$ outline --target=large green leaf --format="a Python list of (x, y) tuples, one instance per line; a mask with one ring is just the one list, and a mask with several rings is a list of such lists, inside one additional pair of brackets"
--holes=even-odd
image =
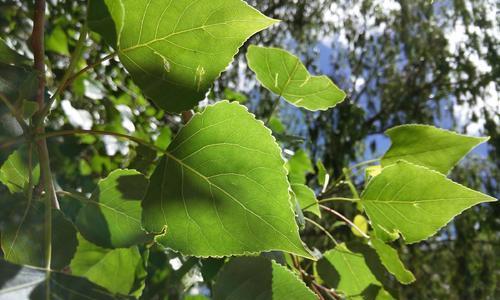
[[(33, 201), (27, 210), (28, 202), (21, 196), (14, 195), (10, 197), (3, 197), (0, 200), (0, 210), (2, 210), (1, 235), (1, 245), (4, 256), (3, 258), (14, 263), (30, 265), (40, 267), (45, 267), (45, 237), (44, 233), (45, 225), (44, 204), (40, 201)], [(52, 210), (52, 265), (53, 269), (62, 269), (69, 264), (76, 250), (77, 244), (76, 231), (72, 223), (66, 219), (59, 210)]]
[(263, 86), (282, 97), (287, 101), (293, 105), (315, 111), (328, 109), (343, 101), (346, 95), (326, 76), (312, 76), (301, 62), (299, 58), (282, 49), (250, 46), (247, 53), (248, 66), (256, 73), (257, 79), (261, 82)]
[[(204, 98), (206, 93), (213, 82), (231, 61), (241, 45), (252, 35), (275, 23), (277, 21), (266, 17), (241, 0), (216, 0), (208, 1), (176, 0), (151, 0), (147, 1), (125, 0), (105, 0), (109, 12), (115, 24), (117, 51), (121, 61), (139, 87), (160, 107), (171, 112), (180, 112), (191, 108)], [(93, 28), (101, 31), (111, 44), (110, 29), (102, 29), (109, 23), (105, 17), (100, 24), (97, 20), (92, 20)]]
[(87, 201), (86, 205), (79, 211), (76, 224), (79, 230), (86, 239), (101, 247), (112, 248), (126, 247), (147, 242), (150, 238), (143, 229), (141, 223), (141, 201), (147, 189), (148, 181), (142, 174), (134, 170), (128, 170), (124, 169), (111, 172), (108, 177), (100, 181), (96, 190), (92, 195), (91, 200)]
[[(0, 181), (8, 188), (11, 193), (23, 192), (27, 186), (29, 182), (29, 163), (28, 152), (25, 146), (13, 152), (7, 159), (0, 168)], [(39, 166), (35, 159), (37, 157), (33, 155), (33, 160), (32, 165), (33, 169), (32, 176), (33, 184), (37, 184), (39, 179)]]
[(495, 201), (495, 199), (476, 191), (467, 188), (448, 179), (442, 174), (424, 167), (415, 165), (404, 161), (400, 161), (383, 169), (381, 173), (372, 179), (361, 196), (361, 201), (371, 221), (376, 234), (380, 239), (387, 241), (396, 239), (399, 232), (407, 243), (413, 243), (425, 239), (434, 234), (454, 217), (473, 205), (483, 202)]
[[(10, 300), (11, 299), (25, 299), (38, 300), (47, 299), (47, 294), (49, 299), (94, 300), (102, 300), (131, 299), (131, 297), (126, 297), (116, 296), (110, 293), (103, 288), (92, 283), (86, 279), (52, 271), (49, 273), (44, 269), (34, 268), (12, 264), (0, 259), (0, 299)], [(47, 275), (51, 276), (47, 280)], [(47, 292), (47, 287), (49, 287), (49, 291)]]
[(293, 273), (283, 266), (263, 257), (242, 257), (235, 258), (226, 263), (220, 272), (214, 288), (214, 300), (252, 300), (256, 299), (267, 300), (277, 300), (300, 299), (300, 300), (317, 299), (314, 293), (306, 287), (304, 283)]
[[(82, 276), (114, 293), (126, 295), (130, 293), (132, 289), (135, 280), (136, 270), (141, 261), (141, 256), (137, 247), (118, 249), (104, 249), (89, 242), (79, 235), (78, 239), (79, 243), (77, 250), (70, 266), (73, 275)], [(117, 271), (119, 271), (119, 276), (116, 276)]]
[(166, 229), (166, 235), (156, 238), (160, 243), (185, 255), (204, 256), (218, 256), (235, 255), (272, 250), (281, 250), (312, 258), (300, 240), (289, 198), (289, 186), (280, 149), (268, 129), (242, 106), (235, 102), (222, 101), (214, 105), (209, 106), (200, 114), (196, 114), (186, 126), (182, 128), (169, 146), (166, 153), (152, 175), (147, 194), (143, 202), (143, 224), (148, 231), (160, 233)]
[(390, 148), (382, 158), (382, 166), (387, 166), (401, 159), (419, 165), (421, 165), (445, 174), (449, 172), (460, 160), (476, 146), (490, 139), (486, 137), (476, 137), (468, 136), (426, 125), (402, 125), (387, 130), (386, 133), (391, 139), (392, 144)]
[(371, 240), (372, 246), (376, 252), (379, 256), (382, 263), (390, 273), (394, 275), (398, 281), (404, 284), (409, 284), (415, 281), (415, 277), (404, 265), (401, 261), (396, 250), (379, 239), (374, 238)]
[(310, 212), (314, 214), (319, 217), (321, 217), (321, 213), (319, 208), (318, 201), (315, 195), (314, 191), (307, 186), (303, 184), (291, 184), (292, 190), (297, 200), (300, 205), (300, 208)]
[[(350, 245), (349, 247), (345, 244), (338, 244), (335, 248), (324, 253), (323, 258), (318, 262), (317, 269), (318, 273), (327, 284), (349, 297), (354, 296), (360, 296), (370, 291), (370, 286), (381, 286), (381, 283), (374, 273), (378, 273), (380, 270), (373, 270), (374, 266), (370, 265), (365, 256), (367, 248), (365, 245)], [(370, 297), (364, 297), (362, 299), (372, 298)]]

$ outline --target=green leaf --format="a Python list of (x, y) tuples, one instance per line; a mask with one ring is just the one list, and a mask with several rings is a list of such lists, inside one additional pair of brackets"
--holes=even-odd
[(294, 183), (305, 184), (305, 176), (306, 174), (314, 171), (311, 161), (305, 151), (300, 148), (288, 161), (286, 166), (289, 172), (288, 176), (290, 183)]
[(272, 131), (273, 133), (282, 134), (286, 132), (285, 127), (284, 125), (279, 118), (272, 116), (269, 121), (267, 125)]
[(17, 65), (26, 64), (30, 62), (30, 60), (9, 47), (1, 37), (0, 39), (0, 63), (9, 64), (15, 64)]
[(314, 214), (319, 217), (321, 217), (321, 213), (319, 208), (318, 201), (313, 190), (312, 190), (307, 186), (303, 184), (291, 184), (292, 191), (294, 192), (296, 198), (300, 204), (300, 208), (310, 212)]
[(399, 162), (384, 168), (381, 173), (372, 179), (361, 196), (361, 201), (371, 222), (377, 237), (385, 241), (395, 240), (400, 232), (406, 243), (414, 243), (432, 236), (455, 216), (459, 214), (466, 209), (482, 202), (496, 201), (495, 199), (476, 191), (467, 188), (448, 179), (442, 174), (432, 170), (403, 161)]
[[(117, 34), (117, 51), (121, 61), (139, 87), (160, 107), (171, 112), (180, 112), (190, 109), (203, 99), (212, 83), (229, 64), (240, 47), (249, 37), (275, 23), (277, 21), (266, 17), (241, 0), (218, 0), (210, 1), (172, 0), (168, 1), (158, 0), (146, 1), (124, 0), (104, 0), (114, 21)], [(103, 23), (92, 27), (99, 30), (103, 24), (110, 24), (103, 19)], [(110, 36), (110, 29), (105, 29), (105, 36)], [(169, 97), (164, 97), (167, 90)]]
[(143, 243), (151, 239), (143, 229), (141, 223), (141, 201), (145, 193), (149, 181), (140, 173), (134, 170), (128, 170), (124, 169), (111, 172), (109, 176), (99, 182), (98, 187), (94, 192), (91, 199), (87, 203), (80, 211), (77, 218), (77, 226), (79, 230), (86, 239), (101, 247), (110, 248), (121, 248)]
[(47, 294), (46, 289), (48, 285), (50, 292), (48, 293), (49, 299), (97, 300), (133, 299), (130, 297), (118, 297), (111, 294), (103, 288), (98, 286), (83, 278), (51, 271), (49, 273), (44, 269), (34, 268), (12, 264), (0, 259), (0, 299), (24, 299), (39, 300), (46, 299)]
[(38, 103), (33, 101), (23, 100), (22, 103), (22, 115), (25, 119), (29, 119), (30, 118), (37, 112), (39, 108)]
[(329, 181), (329, 175), (322, 161), (318, 160), (316, 164), (318, 170), (317, 177), (318, 182), (324, 191), (328, 185)]
[(232, 101), (236, 101), (242, 104), (246, 103), (248, 99), (246, 95), (244, 94), (228, 88), (225, 88), (224, 91), (224, 95), (226, 100)]
[(57, 26), (50, 33), (45, 41), (46, 50), (55, 52), (56, 53), (63, 55), (67, 55), (69, 56), (68, 44), (68, 40), (66, 34), (62, 29), (61, 27)]
[(446, 174), (466, 155), (476, 146), (488, 140), (488, 137), (474, 137), (468, 136), (426, 125), (405, 125), (392, 128), (385, 132), (391, 139), (392, 144), (390, 148), (383, 157), (381, 162), (384, 167), (392, 164), (401, 159), (415, 164), (424, 166), (442, 173)]
[[(45, 225), (44, 204), (40, 201), (32, 202), (28, 210), (28, 202), (23, 198), (14, 196), (7, 199), (3, 197), (0, 201), (0, 209), (8, 218), (1, 228), (1, 245), (4, 256), (3, 258), (13, 263), (24, 264), (40, 267), (45, 267), (45, 237), (44, 233)], [(76, 235), (76, 231), (72, 223), (66, 219), (60, 211), (52, 209), (52, 265), (53, 269), (61, 269), (68, 265), (76, 250), (77, 244)]]
[[(118, 249), (108, 249), (102, 248), (89, 242), (80, 235), (78, 237), (78, 247), (70, 266), (73, 275), (82, 276), (114, 293), (126, 295), (130, 293), (134, 284), (137, 266), (141, 264), (141, 256), (137, 247)], [(118, 271), (120, 276), (116, 276)]]
[(414, 275), (408, 270), (406, 268), (400, 259), (399, 260), (398, 252), (389, 245), (378, 239), (374, 238), (371, 240), (372, 246), (376, 252), (379, 256), (382, 263), (389, 272), (395, 276), (398, 281), (404, 284), (409, 284), (415, 281)]
[(333, 249), (326, 252), (321, 260), (318, 261), (317, 270), (322, 279), (329, 285), (349, 297), (350, 296), (360, 295), (372, 285), (381, 286), (380, 282), (373, 273), (365, 258), (362, 251), (353, 247), (354, 250), (349, 249), (346, 244), (343, 243), (338, 245)]
[(326, 76), (312, 76), (301, 62), (299, 58), (282, 49), (261, 47), (251, 45), (248, 50), (247, 55), (248, 65), (256, 74), (258, 79), (262, 85), (271, 91), (280, 96), (290, 103), (298, 107), (302, 107), (312, 111), (328, 109), (343, 101), (346, 95)]
[[(29, 181), (29, 165), (28, 152), (25, 146), (13, 152), (7, 159), (0, 168), (0, 182), (7, 186), (10, 192), (13, 193), (23, 192), (28, 185)], [(37, 162), (33, 157), (33, 171), (32, 175), (33, 179), (33, 184), (37, 184), (39, 179), (40, 170)]]
[(220, 272), (214, 288), (214, 300), (225, 300), (236, 299), (240, 300), (267, 299), (277, 300), (300, 299), (300, 300), (317, 299), (314, 293), (306, 287), (304, 283), (293, 273), (285, 267), (263, 257), (242, 257), (235, 258), (226, 263)]
[[(114, 22), (111, 16), (107, 5), (104, 0), (89, 0), (88, 5), (87, 20), (89, 28), (94, 31), (100, 34), (108, 44), (112, 47), (116, 49), (116, 44), (117, 36)], [(120, 3), (118, 0), (113, 2), (108, 2), (112, 10), (114, 6), (118, 6)]]
[(143, 202), (143, 224), (149, 232), (162, 232), (166, 227), (166, 235), (157, 238), (158, 242), (185, 255), (202, 256), (216, 256), (239, 255), (271, 250), (282, 250), (306, 257), (311, 257), (300, 239), (289, 199), (288, 182), (280, 149), (268, 129), (242, 106), (235, 102), (222, 101), (214, 105), (209, 106), (201, 113), (196, 114), (187, 125), (183, 127), (169, 146), (166, 153), (152, 175), (147, 194)]

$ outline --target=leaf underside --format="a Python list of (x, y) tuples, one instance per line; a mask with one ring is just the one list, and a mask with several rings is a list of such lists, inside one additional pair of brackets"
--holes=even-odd
[(391, 148), (386, 152), (381, 161), (383, 167), (393, 164), (399, 160), (403, 160), (435, 170), (444, 174), (446, 174), (468, 153), (476, 146), (488, 140), (488, 137), (476, 137), (468, 136), (426, 125), (417, 125), (414, 124), (398, 126), (387, 130), (386, 133), (391, 139)]
[(328, 109), (343, 101), (345, 97), (345, 93), (341, 90), (326, 76), (312, 76), (301, 62), (300, 59), (284, 50), (276, 48), (268, 48), (264, 47), (250, 46), (247, 54), (247, 58), (249, 66), (256, 74), (258, 79), (262, 85), (295, 106), (302, 107), (312, 111)]
[(146, 229), (153, 232), (162, 232), (166, 226), (166, 234), (156, 239), (163, 245), (186, 255), (203, 256), (215, 256), (238, 255), (273, 250), (281, 250), (312, 258), (300, 240), (288, 194), (289, 186), (280, 149), (268, 129), (242, 106), (235, 102), (222, 101), (205, 109), (201, 114), (196, 114), (191, 120), (178, 134), (169, 146), (165, 155), (152, 175), (149, 187), (143, 203), (143, 223)]
[(109, 24), (109, 19), (92, 20), (93, 28), (101, 31), (110, 43), (116, 42), (116, 49), (121, 61), (139, 88), (160, 107), (170, 112), (179, 112), (190, 109), (203, 99), (212, 83), (229, 64), (240, 47), (249, 37), (275, 23), (277, 21), (266, 17), (241, 0), (214, 0), (210, 1), (190, 0), (150, 0), (146, 1), (126, 0), (105, 0), (110, 15), (114, 22), (116, 39), (109, 37), (113, 32), (103, 26)]
[(481, 202), (495, 201), (495, 199), (476, 191), (467, 188), (448, 179), (442, 174), (424, 167), (415, 165), (404, 161), (400, 161), (383, 169), (381, 173), (371, 180), (361, 197), (361, 201), (371, 221), (377, 237), (385, 241), (394, 240), (401, 234), (406, 243), (414, 243), (427, 238), (433, 235), (454, 217), (466, 209)]

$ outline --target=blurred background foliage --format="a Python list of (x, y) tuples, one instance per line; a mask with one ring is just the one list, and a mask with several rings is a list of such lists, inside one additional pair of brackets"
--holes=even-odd
[[(392, 126), (408, 123), (423, 123), (474, 135), (490, 135), (489, 142), (470, 154), (450, 175), (454, 180), (499, 198), (500, 139), (499, 62), (500, 20), (497, 1), (491, 0), (336, 0), (251, 0), (247, 2), (269, 16), (283, 20), (280, 24), (251, 38), (217, 83), (201, 105), (225, 98), (243, 103), (261, 119), (268, 117), (276, 97), (257, 84), (245, 61), (245, 49), (249, 43), (283, 47), (300, 56), (311, 72), (328, 74), (348, 95), (347, 101), (327, 112), (310, 112), (296, 108), (282, 101), (270, 125), (288, 157), (301, 148), (308, 154), (309, 169), (305, 182), (323, 197), (339, 196), (352, 197), (348, 186), (342, 185), (320, 194), (316, 162), (322, 161), (333, 181), (342, 179), (344, 169), (351, 173), (359, 191), (365, 185), (364, 178), (357, 168), (347, 169), (357, 163), (381, 156), (390, 144), (383, 132)], [(417, 277), (417, 282), (407, 287), (391, 281), (390, 289), (401, 299), (498, 299), (500, 294), (500, 209), (497, 204), (484, 204), (465, 212), (430, 240), (413, 245), (398, 244), (402, 258)], [(82, 75), (66, 90), (50, 115), (47, 130), (80, 128), (106, 130), (130, 134), (165, 148), (181, 124), (181, 117), (162, 112), (143, 96), (117, 60), (109, 60)], [(48, 142), (52, 165), (60, 189), (90, 194), (98, 181), (115, 168), (135, 168), (148, 175), (157, 153), (112, 137), (99, 138), (78, 136), (52, 139)], [(52, 94), (62, 79), (86, 16), (86, 0), (66, 1), (48, 0), (46, 36), (48, 87)], [(160, 299), (180, 292), (178, 282), (182, 281), (185, 287), (195, 287), (200, 274), (181, 269), (175, 272), (172, 261), (183, 259), (159, 249), (150, 252), (148, 284), (143, 299)], [(0, 4), (0, 37), (21, 54), (32, 57), (29, 45), (32, 11), (32, 1), (3, 0)], [(112, 51), (96, 33), (90, 33), (79, 68), (97, 61)], [(348, 227), (338, 225), (333, 217), (325, 215), (321, 222), (340, 241), (358, 240)], [(332, 246), (324, 234), (307, 226), (302, 234), (308, 245), (324, 251)], [(210, 279), (221, 264), (219, 260), (206, 260), (199, 272)], [(16, 131), (7, 120), (5, 107), (0, 107), (3, 136)], [(335, 208), (352, 219), (357, 213), (353, 204), (338, 204)], [(1, 163), (9, 153), (3, 150), (0, 156)]]

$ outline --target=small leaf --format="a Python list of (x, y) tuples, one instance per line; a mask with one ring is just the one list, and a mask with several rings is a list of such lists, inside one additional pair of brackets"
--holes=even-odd
[[(4, 255), (4, 259), (14, 263), (30, 265), (40, 267), (45, 267), (45, 234), (44, 236), (45, 223), (44, 204), (40, 201), (32, 202), (28, 210), (28, 203), (25, 199), (14, 196), (8, 199), (4, 198), (0, 199), (0, 209), (8, 218), (1, 228), (1, 245)], [(72, 223), (66, 219), (59, 210), (52, 210), (52, 267), (55, 269), (61, 269), (68, 265), (76, 250), (77, 244), (76, 235), (76, 231)]]
[[(80, 235), (78, 237), (78, 247), (70, 266), (73, 275), (82, 276), (114, 293), (127, 295), (131, 292), (135, 279), (137, 266), (141, 264), (141, 256), (136, 246), (130, 248), (116, 249), (108, 249), (102, 248), (89, 242)], [(119, 276), (116, 276), (117, 271), (119, 271)]]
[(297, 276), (285, 267), (263, 257), (242, 257), (235, 258), (226, 263), (220, 272), (214, 288), (214, 300), (227, 300), (231, 299), (246, 300), (261, 299), (284, 300), (290, 299), (311, 300), (317, 299), (316, 295), (310, 290), (305, 285)]
[(448, 179), (442, 174), (432, 170), (403, 161), (397, 163), (384, 168), (380, 174), (372, 179), (361, 196), (361, 202), (371, 222), (377, 237), (385, 241), (395, 240), (400, 232), (406, 243), (413, 243), (427, 238), (433, 235), (456, 215), (478, 203), (495, 201), (495, 199), (476, 191), (467, 188)]
[[(366, 218), (362, 215), (356, 215), (354, 218), (353, 222), (362, 232), (366, 234), (368, 231), (368, 222)], [(356, 228), (352, 227), (351, 226), (351, 230), (353, 234), (359, 237), (364, 237)]]
[(314, 214), (319, 217), (321, 217), (321, 213), (319, 208), (318, 201), (313, 190), (311, 190), (308, 186), (301, 184), (291, 184), (292, 191), (293, 191), (297, 200), (300, 205), (300, 208), (310, 212)]
[[(103, 26), (110, 26), (105, 12), (96, 13), (93, 17), (103, 17), (102, 22), (92, 19), (92, 28), (100, 31), (110, 43), (116, 42), (116, 49), (122, 63), (131, 75), (134, 81), (142, 90), (149, 97), (160, 107), (170, 112), (180, 112), (190, 109), (203, 99), (212, 83), (229, 64), (238, 50), (249, 37), (275, 23), (277, 21), (266, 17), (241, 0), (228, 0), (200, 1), (184, 0), (166, 1), (160, 0), (146, 1), (124, 0), (105, 0), (109, 13), (114, 21), (117, 36), (115, 40), (109, 37), (112, 32)], [(165, 90), (170, 94), (165, 97)]]
[(390, 148), (383, 157), (381, 162), (383, 167), (390, 165), (401, 159), (419, 165), (447, 174), (458, 162), (476, 146), (488, 140), (488, 137), (473, 137), (459, 134), (431, 126), (423, 125), (405, 125), (392, 128), (385, 132), (391, 139), (392, 144)]
[(49, 33), (49, 34), (46, 40), (45, 41), (46, 45), (45, 45), (47, 50), (50, 51), (63, 55), (68, 55), (70, 54), (68, 48), (68, 40), (66, 34), (62, 29), (61, 27), (57, 26)]
[[(0, 168), (0, 182), (7, 186), (7, 187), (11, 193), (16, 193), (23, 192), (27, 186), (29, 182), (29, 164), (28, 155), (26, 147), (23, 147), (13, 152), (7, 159)], [(33, 179), (33, 184), (37, 184), (39, 179), (40, 172), (38, 163), (35, 161), (33, 163), (33, 171), (32, 175)], [(33, 155), (33, 160), (35, 160), (35, 155)]]
[(256, 74), (258, 79), (264, 87), (278, 95), (283, 97), (288, 102), (298, 107), (302, 107), (312, 111), (328, 109), (343, 101), (346, 95), (326, 76), (312, 76), (301, 62), (299, 58), (282, 49), (274, 48), (259, 47), (251, 45), (248, 50), (247, 55), (248, 65)]
[(284, 125), (279, 118), (272, 116), (269, 121), (267, 125), (272, 131), (273, 133), (282, 134), (286, 132), (285, 127)]
[[(50, 271), (50, 276), (47, 282), (47, 271), (43, 269), (34, 268), (12, 264), (0, 259), (0, 299), (31, 299), (35, 300), (42, 299), (58, 299), (87, 300), (91, 299), (100, 300), (134, 299), (130, 297), (117, 297), (104, 289), (92, 283), (86, 279), (61, 273)], [(50, 292), (46, 292), (48, 285)]]
[(286, 165), (289, 172), (288, 176), (290, 183), (294, 183), (305, 184), (305, 175), (314, 171), (311, 161), (305, 151), (300, 148), (288, 161)]
[(371, 240), (372, 246), (376, 252), (379, 256), (382, 263), (390, 273), (394, 275), (398, 281), (404, 284), (409, 284), (415, 281), (414, 275), (408, 270), (406, 268), (398, 256), (398, 252), (389, 245), (378, 239), (374, 238)]
[(321, 260), (318, 261), (317, 266), (317, 270), (322, 279), (329, 285), (347, 296), (359, 296), (371, 285), (381, 286), (380, 282), (373, 273), (364, 256), (362, 251), (352, 251), (344, 244), (339, 244), (333, 249), (326, 252)]
[(146, 190), (148, 183), (147, 179), (140, 173), (134, 170), (115, 170), (106, 178), (100, 181), (96, 190), (92, 195), (92, 197), (80, 211), (77, 218), (77, 226), (79, 230), (85, 238), (99, 246), (107, 248), (121, 248), (143, 243), (151, 239), (142, 228), (141, 223), (141, 200)]
[(318, 160), (316, 164), (318, 171), (317, 175), (317, 179), (319, 184), (322, 188), (322, 192), (324, 192), (329, 183), (329, 175), (324, 165), (321, 160)]
[(224, 91), (224, 95), (226, 100), (232, 101), (236, 101), (242, 104), (246, 103), (248, 99), (246, 95), (244, 94), (228, 88), (225, 88)]
[(186, 126), (182, 128), (169, 146), (166, 153), (153, 173), (146, 197), (143, 202), (143, 224), (148, 231), (159, 233), (166, 229), (166, 235), (157, 238), (158, 242), (185, 255), (202, 256), (215, 256), (238, 255), (273, 250), (281, 250), (307, 257), (311, 257), (301, 242), (289, 198), (288, 183), (280, 149), (268, 129), (242, 106), (235, 102), (222, 101), (214, 105), (209, 106), (201, 113), (195, 115)]

